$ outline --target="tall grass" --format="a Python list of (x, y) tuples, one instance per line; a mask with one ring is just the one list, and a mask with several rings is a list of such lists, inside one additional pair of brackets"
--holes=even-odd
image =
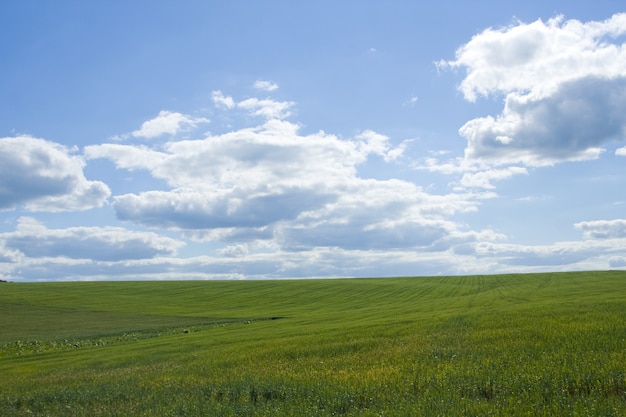
[(147, 416), (262, 416), (266, 415), (331, 416), (423, 415), (428, 416), (525, 416), (560, 415), (626, 416), (626, 272), (588, 272), (584, 273), (383, 279), (235, 282), (167, 282), (0, 284), (0, 415)]

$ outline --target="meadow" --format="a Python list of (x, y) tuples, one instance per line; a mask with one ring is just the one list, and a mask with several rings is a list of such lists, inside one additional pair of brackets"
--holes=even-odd
[(0, 416), (595, 416), (626, 416), (626, 271), (583, 272), (455, 277), (262, 281), (0, 283)]

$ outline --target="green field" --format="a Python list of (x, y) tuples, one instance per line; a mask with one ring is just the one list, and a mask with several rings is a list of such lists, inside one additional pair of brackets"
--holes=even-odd
[(0, 416), (11, 416), (477, 416), (626, 416), (626, 271), (518, 275), (338, 280), (42, 283), (0, 283)]

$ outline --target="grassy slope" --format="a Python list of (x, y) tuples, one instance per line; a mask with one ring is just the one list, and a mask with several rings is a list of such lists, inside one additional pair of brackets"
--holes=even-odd
[(592, 272), (586, 273), (383, 279), (232, 282), (143, 282), (0, 284), (0, 415), (27, 415), (31, 412), (57, 415), (381, 415), (626, 415), (626, 272)]

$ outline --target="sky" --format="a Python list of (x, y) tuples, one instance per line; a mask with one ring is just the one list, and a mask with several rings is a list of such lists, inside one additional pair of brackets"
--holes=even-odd
[(202, 1), (182, 0), (78, 1), (8, 0), (0, 2), (0, 279), (14, 281), (185, 279), (259, 279), (454, 275), (626, 269), (626, 8), (622, 1), (440, 1), (436, 2), (351, 0), (303, 2), (271, 0)]

